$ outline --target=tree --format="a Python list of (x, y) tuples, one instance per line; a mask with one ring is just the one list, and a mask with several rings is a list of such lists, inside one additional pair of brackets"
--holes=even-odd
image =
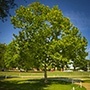
[[(27, 54), (29, 54), (27, 49), (25, 47), (25, 51), (23, 46), (23, 51), (22, 49), (18, 47), (19, 46), (15, 44), (17, 44), (16, 41), (12, 41), (9, 45), (7, 45), (6, 51), (4, 55), (4, 59), (6, 67), (9, 68), (14, 68), (18, 67), (20, 70), (22, 68), (26, 70), (31, 67), (30, 64), (27, 63), (28, 61), (27, 62), (28, 58), (30, 58), (30, 55)], [(25, 44), (25, 43), (24, 42), (24, 44)], [(17, 46), (17, 47), (16, 48), (16, 46)], [(22, 54), (22, 52), (23, 52), (23, 53)]]
[[(28, 51), (24, 51), (28, 49), (29, 54), (27, 55), (30, 55), (30, 60), (29, 57), (27, 62), (29, 65), (32, 61), (34, 65), (36, 65), (43, 66), (44, 72), (45, 82), (47, 82), (47, 70), (48, 66), (52, 65), (56, 65), (56, 62), (61, 62), (59, 61), (66, 62), (67, 62), (73, 58), (76, 54), (74, 53), (77, 53), (77, 50), (74, 51), (76, 52), (73, 52), (75, 48), (78, 49), (76, 48), (82, 48), (82, 46), (78, 41), (77, 40), (79, 37), (80, 32), (79, 31), (70, 21), (69, 18), (63, 16), (62, 11), (57, 8), (59, 7), (55, 6), (52, 8), (49, 7), (39, 3), (40, 2), (35, 2), (26, 7), (22, 6), (18, 9), (16, 11), (16, 15), (11, 18), (11, 21), (15, 28), (19, 28), (23, 31), (20, 31), (19, 35), (14, 35), (16, 43), (16, 47), (18, 47), (21, 49), (18, 51), (22, 51), (21, 53), (20, 56), (22, 57), (22, 53), (23, 54)], [(81, 46), (79, 47), (78, 46), (79, 43)], [(80, 41), (82, 38), (83, 37), (80, 37)], [(23, 48), (24, 47), (26, 48)]]
[(67, 56), (69, 56), (69, 58), (72, 62), (73, 60), (74, 71), (76, 67), (80, 67), (80, 65), (82, 65), (85, 59), (88, 54), (86, 51), (86, 48), (88, 43), (85, 37), (81, 36), (81, 32), (80, 34), (78, 29), (74, 27), (75, 28), (72, 28), (71, 34), (67, 36), (66, 37), (65, 35), (63, 40), (65, 47), (64, 45), (65, 49), (69, 52), (67, 52)]
[(19, 55), (17, 53), (16, 55), (16, 50), (14, 46), (14, 42), (10, 42), (12, 43), (8, 44), (5, 52), (4, 57), (5, 66), (8, 68), (13, 67), (13, 68), (17, 65), (17, 61), (16, 63), (17, 59), (19, 59)]
[(5, 68), (4, 57), (4, 56), (6, 49), (6, 44), (1, 44), (0, 42), (0, 68), (3, 69)]
[[(4, 22), (5, 21), (6, 21), (8, 16), (11, 16), (10, 9), (14, 9), (17, 5), (18, 6), (15, 2), (15, 0), (0, 0), (0, 20)], [(26, 0), (23, 1), (28, 2)]]
[(10, 8), (11, 9), (15, 8), (16, 5), (14, 0), (0, 0), (0, 20), (5, 21), (6, 19), (6, 17), (11, 16), (10, 12)]

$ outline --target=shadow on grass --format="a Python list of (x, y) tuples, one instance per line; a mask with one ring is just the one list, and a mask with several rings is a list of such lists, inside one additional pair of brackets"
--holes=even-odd
[(48, 83), (44, 83), (44, 79), (35, 79), (21, 80), (7, 80), (9, 81), (1, 80), (0, 83), (0, 90), (46, 90), (44, 89), (48, 87), (48, 86), (53, 84), (53, 83), (57, 84), (68, 85), (72, 83), (72, 79), (64, 77), (62, 78), (63, 77), (58, 78), (60, 77), (56, 77), (54, 78), (48, 78)]
[(17, 76), (6, 76), (2, 75), (2, 77), (0, 74), (0, 80), (2, 80), (12, 78), (20, 78)]
[(50, 77), (48, 80), (48, 83), (44, 83), (44, 79), (37, 79), (23, 80), (17, 80), (19, 81), (14, 80), (6, 81), (4, 80), (0, 81), (0, 90), (45, 90), (45, 88), (46, 88), (53, 83), (58, 84), (56, 83), (60, 84), (64, 84), (62, 85), (66, 84), (64, 85), (69, 84), (71, 83), (69, 82), (68, 82), (60, 80), (53, 80), (56, 78), (51, 79)]
[(32, 82), (24, 81), (0, 81), (0, 90), (43, 90), (43, 87), (46, 86), (39, 81), (41, 80), (37, 81), (38, 80), (34, 81), (30, 81)]
[(84, 84), (86, 81), (86, 83), (90, 83), (90, 80), (84, 80)]

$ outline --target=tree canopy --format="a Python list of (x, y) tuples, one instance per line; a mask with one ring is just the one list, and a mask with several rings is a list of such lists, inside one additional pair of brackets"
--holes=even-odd
[[(56, 65), (56, 63), (61, 61), (63, 62), (67, 62), (71, 60), (75, 61), (76, 60), (81, 60), (85, 58), (87, 54), (86, 52), (87, 40), (81, 34), (78, 28), (76, 27), (71, 23), (69, 18), (65, 17), (62, 13), (62, 11), (57, 7), (59, 6), (55, 6), (51, 8), (42, 4), (41, 4), (38, 2), (34, 2), (26, 7), (24, 6), (19, 6), (21, 7), (16, 10), (16, 15), (12, 17), (11, 16), (11, 21), (15, 28), (20, 28), (21, 30), (19, 33), (19, 35), (14, 35), (15, 43), (15, 47), (19, 49), (15, 50), (17, 51), (20, 58), (20, 62), (24, 62), (23, 63), (24, 65), (21, 66), (27, 66), (27, 62), (29, 66), (30, 65), (32, 64), (33, 67), (38, 66), (38, 68), (41, 67), (43, 67), (44, 73), (45, 81), (47, 81), (47, 70), (48, 66), (52, 65)], [(83, 58), (82, 56), (83, 54)]]

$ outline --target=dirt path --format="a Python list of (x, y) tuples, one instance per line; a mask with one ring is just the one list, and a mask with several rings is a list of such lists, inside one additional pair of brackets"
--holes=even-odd
[(74, 83), (80, 85), (80, 86), (84, 86), (87, 90), (90, 90), (90, 83)]
[(82, 85), (88, 90), (90, 90), (90, 83), (83, 83)]

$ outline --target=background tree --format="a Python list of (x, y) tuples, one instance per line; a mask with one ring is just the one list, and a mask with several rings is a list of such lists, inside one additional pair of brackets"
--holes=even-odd
[(0, 20), (5, 21), (8, 16), (11, 16), (10, 12), (10, 8), (11, 9), (15, 8), (16, 4), (15, 5), (15, 0), (0, 0)]
[(13, 41), (9, 44), (8, 44), (5, 52), (4, 57), (5, 64), (7, 68), (12, 68), (16, 67), (17, 63), (17, 59), (19, 59), (19, 55), (17, 53), (16, 55), (16, 50), (14, 46), (14, 42)]
[[(13, 41), (7, 46), (6, 51), (4, 55), (4, 59), (6, 67), (9, 68), (14, 68), (18, 67), (19, 69), (23, 69), (27, 70), (31, 68), (30, 67), (31, 63), (29, 63), (29, 65), (27, 60), (30, 60), (27, 58), (30, 58), (30, 56), (27, 49), (25, 47), (26, 44), (24, 42), (24, 47), (22, 44), (21, 48), (22, 47), (21, 49), (18, 45), (15, 44), (17, 44), (16, 41)], [(21, 44), (20, 43), (20, 45), (21, 45)], [(24, 50), (24, 48), (25, 48), (25, 49)]]
[[(11, 16), (10, 9), (13, 9), (17, 6), (19, 5), (16, 3), (15, 4), (15, 0), (0, 0), (0, 20), (4, 22), (5, 21), (6, 21), (8, 16)], [(23, 0), (26, 2), (27, 2), (27, 0)]]
[(87, 71), (90, 71), (90, 59), (87, 59)]
[(6, 44), (1, 44), (0, 42), (0, 68), (3, 69), (5, 68), (4, 57), (4, 56), (6, 49)]
[[(20, 31), (19, 35), (13, 35), (15, 36), (15, 40), (17, 44), (16, 44), (17, 46), (15, 47), (19, 47), (21, 52), (20, 57), (24, 57), (21, 55), (23, 54), (28, 51), (24, 51), (27, 50), (28, 50), (30, 57), (30, 58), (26, 59), (29, 61), (25, 61), (25, 59), (24, 65), (26, 65), (25, 62), (29, 63), (30, 65), (30, 61), (32, 61), (34, 65), (40, 64), (39, 65), (39, 66), (43, 66), (44, 72), (45, 82), (47, 82), (47, 70), (48, 66), (53, 65), (55, 65), (56, 62), (60, 62), (61, 61), (66, 62), (72, 59), (76, 54), (74, 53), (77, 53), (78, 44), (80, 44), (80, 42), (79, 41), (77, 45), (77, 40), (79, 37), (79, 33), (80, 33), (78, 29), (74, 26), (73, 25), (67, 17), (64, 17), (61, 10), (59, 10), (57, 6), (55, 6), (52, 8), (49, 7), (39, 3), (40, 2), (35, 2), (26, 7), (22, 6), (18, 9), (16, 11), (16, 15), (11, 18), (11, 21), (15, 28), (19, 28), (23, 31)], [(78, 48), (82, 48), (82, 44), (81, 46)], [(24, 45), (26, 47), (23, 49)], [(21, 59), (21, 63), (23, 60), (23, 59)], [(76, 48), (75, 50), (74, 52), (74, 48)], [(80, 41), (82, 38), (81, 36)]]

